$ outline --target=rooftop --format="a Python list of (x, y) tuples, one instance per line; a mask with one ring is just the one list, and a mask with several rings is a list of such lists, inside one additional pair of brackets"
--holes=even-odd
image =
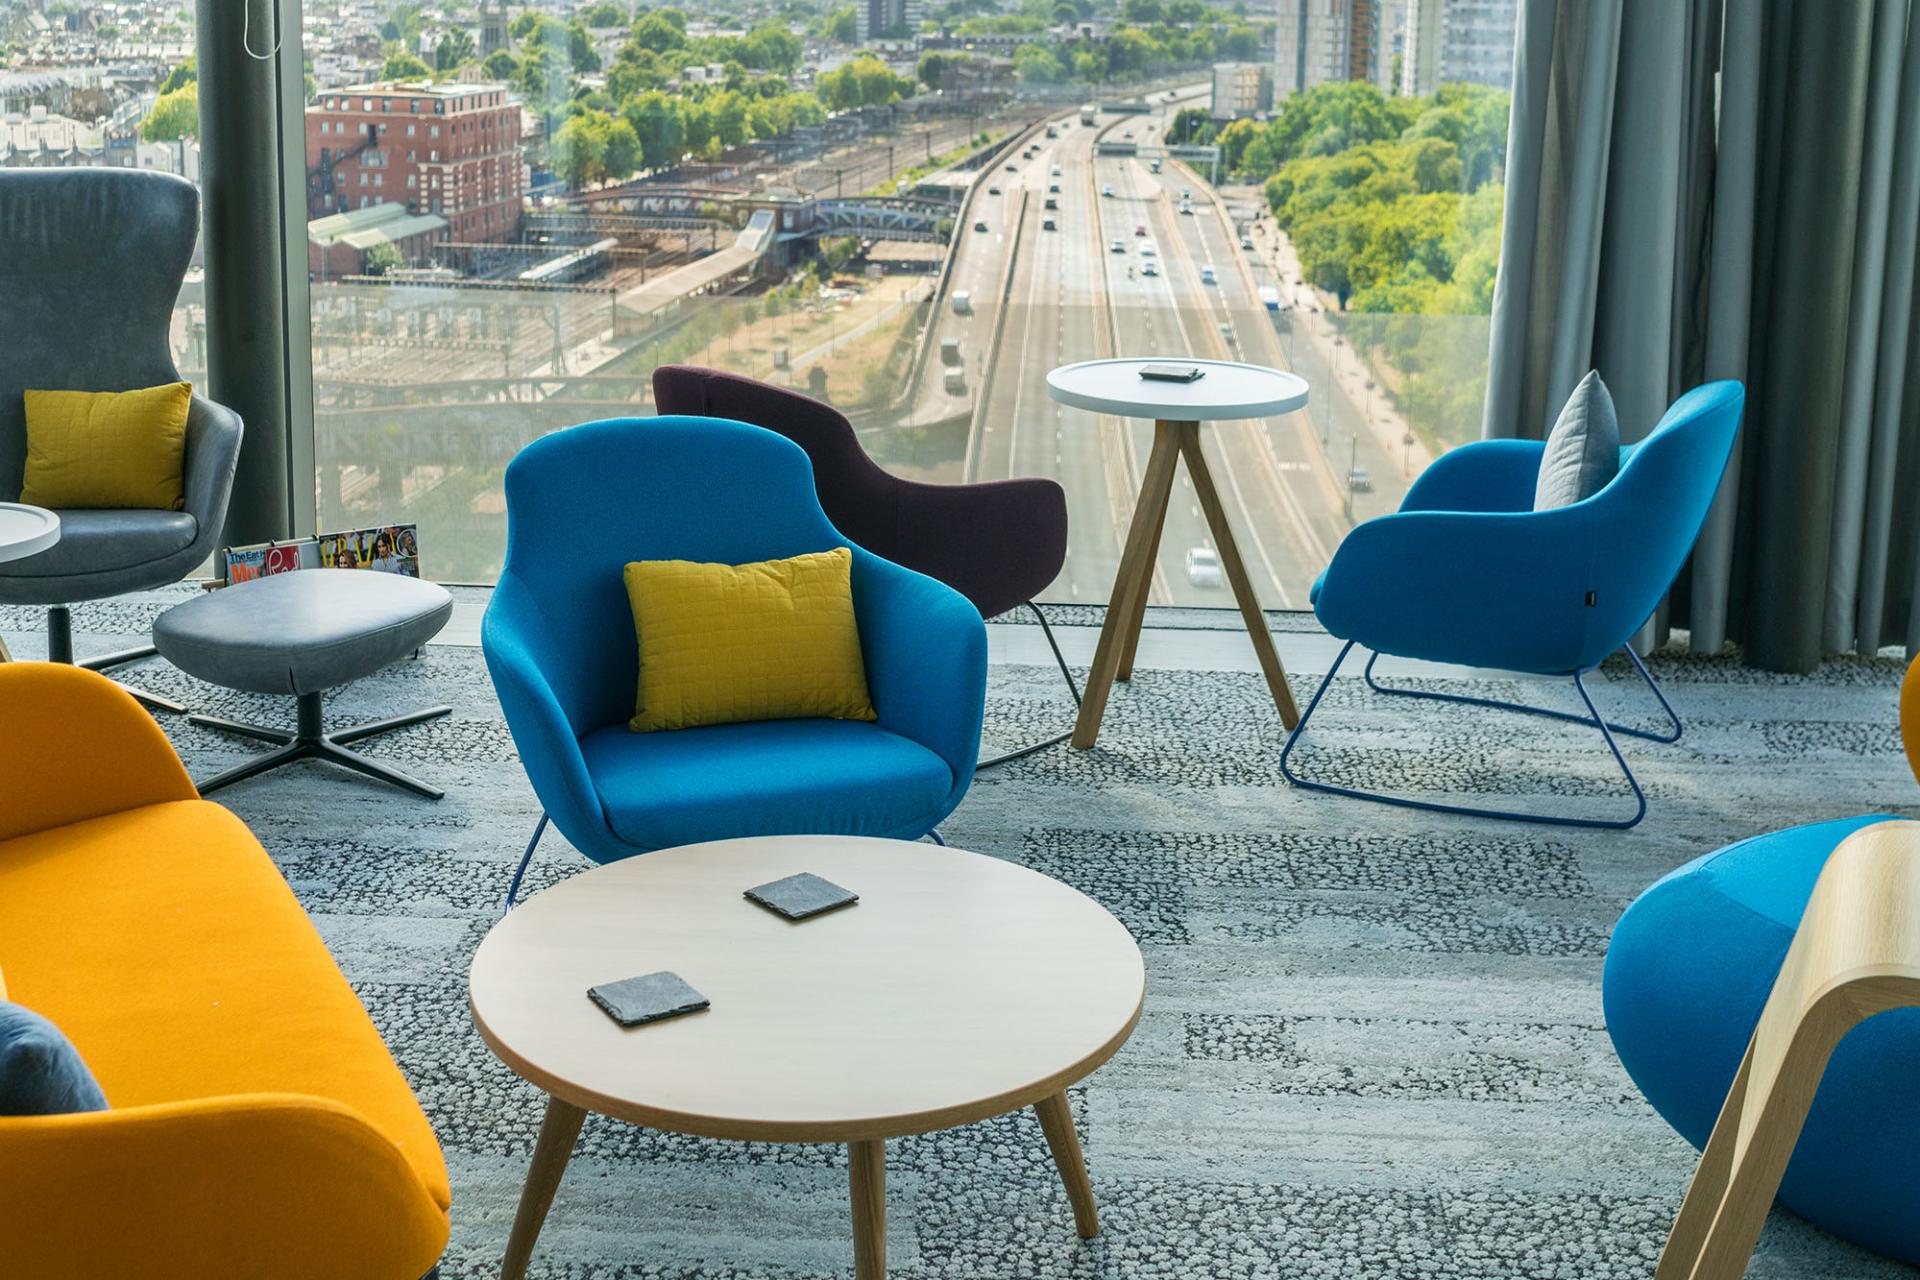
[(423, 233), (445, 229), (448, 225), (446, 219), (438, 215), (409, 213), (402, 204), (386, 202), (364, 208), (326, 216), (309, 222), (309, 241), (324, 247), (342, 242), (356, 249), (365, 250), (383, 243), (395, 243)]

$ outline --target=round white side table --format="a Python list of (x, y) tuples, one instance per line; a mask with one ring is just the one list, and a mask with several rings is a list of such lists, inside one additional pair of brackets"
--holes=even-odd
[[(1201, 448), (1200, 422), (1260, 418), (1303, 408), (1310, 398), (1307, 382), (1293, 373), (1241, 363), (1156, 357), (1086, 361), (1054, 369), (1047, 378), (1050, 398), (1070, 406), (1116, 416), (1154, 419), (1155, 434), (1072, 739), (1075, 749), (1094, 746), (1114, 679), (1129, 680), (1178, 461), (1184, 456), (1192, 483), (1217, 546), (1220, 558), (1284, 726), (1293, 729), (1299, 714), (1260, 604), (1247, 573)], [(1185, 383), (1142, 379), (1139, 369), (1150, 364), (1191, 364), (1205, 369), (1204, 377)]]
[[(0, 502), (0, 562), (7, 562), (32, 556), (54, 545), (60, 538), (60, 521), (57, 514), (47, 509), (14, 502)], [(0, 638), (0, 662), (10, 661), (11, 657), (4, 640)]]

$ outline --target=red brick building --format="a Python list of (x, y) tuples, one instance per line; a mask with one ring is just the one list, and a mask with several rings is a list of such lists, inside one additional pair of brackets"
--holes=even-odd
[(442, 215), (447, 221), (450, 239), (460, 242), (495, 242), (513, 239), (518, 233), (527, 180), (520, 145), (520, 105), (501, 84), (373, 84), (322, 91), (306, 111), (309, 218), (318, 218), (390, 202), (403, 205), (410, 213)]

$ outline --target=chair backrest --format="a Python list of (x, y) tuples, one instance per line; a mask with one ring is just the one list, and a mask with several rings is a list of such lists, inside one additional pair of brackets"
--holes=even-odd
[(503, 574), (532, 596), (547, 625), (545, 673), (577, 734), (630, 717), (638, 673), (631, 608), (623, 584), (623, 565), (633, 560), (672, 559), (741, 564), (848, 545), (819, 507), (807, 455), (791, 441), (756, 427), (709, 418), (675, 416), (608, 420), (569, 428), (544, 437), (522, 449), (505, 470), (508, 542)]
[(819, 501), (831, 523), (853, 542), (883, 558), (911, 564), (914, 559), (902, 553), (896, 480), (868, 456), (846, 416), (811, 396), (742, 376), (694, 366), (662, 365), (653, 370), (652, 381), (656, 410), (663, 415), (694, 415), (737, 420), (775, 431), (800, 445), (812, 463)]
[(13, 499), (20, 493), (25, 453), (24, 391), (28, 389), (121, 390), (157, 385), (179, 379), (168, 342), (171, 313), (190, 260), (198, 229), (198, 196), (191, 182), (156, 172), (94, 168), (0, 170), (0, 499)]
[(1703, 526), (1729, 461), (1744, 406), (1744, 388), (1737, 381), (1718, 381), (1701, 385), (1679, 396), (1647, 438), (1621, 449), (1622, 469), (1606, 487), (1591, 498), (1598, 588), (1589, 630), (1597, 650), (1582, 665), (1598, 661), (1620, 645), (1649, 618), (1683, 566)]

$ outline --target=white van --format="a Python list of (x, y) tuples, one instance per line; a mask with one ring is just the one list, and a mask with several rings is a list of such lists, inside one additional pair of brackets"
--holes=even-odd
[(955, 290), (951, 296), (951, 303), (953, 312), (958, 315), (972, 315), (972, 309), (970, 290)]
[(1213, 285), (1217, 283), (1215, 268), (1212, 264), (1204, 264), (1201, 268), (1200, 276), (1202, 284)]
[(960, 368), (946, 368), (943, 377), (943, 385), (946, 392), (951, 395), (960, 395), (966, 391), (966, 384), (964, 370)]

